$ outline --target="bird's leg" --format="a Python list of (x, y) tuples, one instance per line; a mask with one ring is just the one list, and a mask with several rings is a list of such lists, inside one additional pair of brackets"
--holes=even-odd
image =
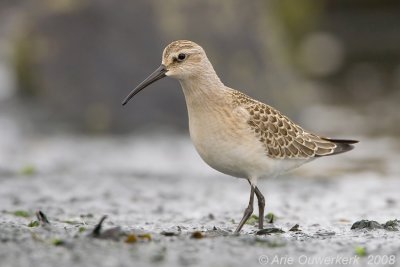
[(235, 233), (239, 233), (245, 223), (249, 218), (253, 212), (253, 206), (254, 198), (255, 186), (251, 185), (251, 189), (250, 196), (249, 204), (247, 208), (245, 210), (243, 217), (240, 222), (238, 226), (235, 231)]
[[(265, 198), (261, 192), (258, 188), (259, 187), (255, 186), (255, 193), (257, 197), (258, 201), (259, 213), (259, 229), (263, 229), (264, 217), (265, 202)], [(250, 186), (251, 184), (249, 180)]]
[(259, 187), (255, 187), (255, 193), (257, 197), (258, 201), (259, 213), (259, 229), (263, 229), (264, 217), (265, 199), (264, 197), (258, 188)]

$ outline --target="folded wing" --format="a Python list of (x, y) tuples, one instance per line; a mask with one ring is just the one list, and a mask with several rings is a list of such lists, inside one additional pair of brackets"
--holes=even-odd
[(307, 132), (299, 126), (294, 123), (288, 118), (275, 109), (261, 102), (254, 100), (243, 94), (238, 92), (236, 96), (239, 105), (245, 108), (249, 113), (248, 125), (265, 148), (266, 154), (272, 158), (281, 158), (308, 159), (314, 157), (318, 157), (339, 154), (353, 149), (353, 144), (359, 142), (354, 140), (349, 140), (331, 139)]

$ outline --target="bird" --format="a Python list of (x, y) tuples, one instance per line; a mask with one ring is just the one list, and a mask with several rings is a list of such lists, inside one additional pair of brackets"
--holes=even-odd
[(246, 179), (250, 185), (250, 193), (249, 202), (234, 233), (239, 233), (253, 212), (254, 194), (257, 198), (259, 215), (258, 220), (258, 228), (263, 229), (264, 220), (265, 198), (257, 186), (258, 180), (278, 176), (316, 158), (344, 153), (353, 149), (356, 140), (335, 139), (321, 136), (305, 130), (275, 108), (256, 100), (241, 92), (224, 85), (216, 73), (203, 48), (194, 42), (187, 40), (178, 40), (167, 45), (163, 52), (161, 65), (149, 76), (127, 95), (121, 105), (126, 105), (135, 95), (151, 84), (165, 77), (170, 77), (178, 80), (183, 90), (188, 113), (190, 137), (199, 155), (209, 166), (222, 173), (238, 178)]

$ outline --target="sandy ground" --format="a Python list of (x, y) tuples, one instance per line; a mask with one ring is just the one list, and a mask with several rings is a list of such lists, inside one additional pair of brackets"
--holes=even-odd
[[(267, 212), (274, 212), (276, 219), (273, 226), (282, 229), (285, 233), (257, 236), (255, 223), (246, 225), (239, 236), (232, 234), (247, 204), (249, 191), (247, 182), (220, 174), (203, 163), (186, 137), (178, 136), (100, 136), (94, 137), (54, 134), (50, 135), (30, 134), (22, 131), (10, 121), (2, 120), (4, 128), (0, 140), (0, 266), (255, 266), (301, 266), (313, 264), (317, 266), (341, 266), (345, 265), (370, 266), (400, 266), (400, 232), (382, 229), (370, 230), (351, 230), (352, 223), (362, 219), (374, 220), (380, 223), (400, 218), (400, 169), (399, 142), (392, 138), (362, 139), (357, 149), (345, 155), (317, 160), (291, 173), (276, 179), (261, 181), (259, 186), (267, 198)], [(102, 230), (114, 229), (110, 238), (93, 238), (90, 233), (103, 215), (108, 215)], [(47, 215), (51, 225), (28, 226), (37, 219), (35, 213), (39, 209)], [(297, 223), (301, 231), (288, 231)], [(200, 231), (199, 238), (192, 238), (195, 231)]]

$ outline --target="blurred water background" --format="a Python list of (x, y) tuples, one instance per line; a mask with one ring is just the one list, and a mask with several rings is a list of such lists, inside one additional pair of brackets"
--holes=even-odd
[(217, 72), (226, 84), (274, 106), (308, 129), (328, 135), (352, 136), (363, 135), (383, 136), (400, 134), (398, 105), (400, 101), (400, 2), (393, 0), (306, 0), (302, 1), (280, 0), (242, 2), (202, 0), (190, 1), (60, 0), (1, 0), (0, 5), (0, 111), (3, 128), (7, 119), (18, 120), (27, 129), (41, 132), (68, 131), (88, 134), (145, 132), (168, 128), (175, 132), (187, 132), (186, 106), (178, 83), (168, 78), (153, 85), (125, 108), (120, 105), (122, 98), (159, 65), (163, 48), (176, 38), (193, 40), (204, 47)]

